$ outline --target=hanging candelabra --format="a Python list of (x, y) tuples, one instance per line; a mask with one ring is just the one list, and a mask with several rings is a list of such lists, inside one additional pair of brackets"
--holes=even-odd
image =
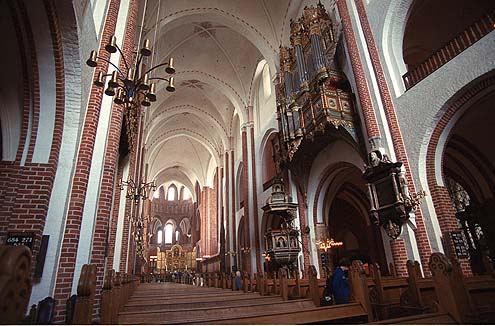
[(124, 190), (124, 187), (126, 187), (126, 199), (132, 199), (137, 206), (142, 198), (144, 200), (150, 198), (150, 191), (156, 191), (156, 184), (154, 180), (150, 182), (146, 182), (142, 181), (137, 184), (133, 179), (129, 177), (127, 181), (123, 181), (120, 178), (118, 185), (120, 190)]
[(91, 51), (90, 57), (85, 63), (91, 67), (97, 67), (99, 60), (103, 61), (116, 68), (113, 72), (106, 74), (99, 70), (93, 85), (100, 87), (105, 87), (106, 78), (110, 76), (104, 93), (109, 96), (112, 96), (115, 104), (124, 105), (124, 115), (126, 120), (127, 134), (129, 139), (129, 143), (133, 148), (135, 136), (137, 133), (141, 105), (147, 107), (157, 100), (156, 91), (156, 85), (152, 80), (167, 81), (166, 91), (175, 92), (174, 79), (173, 75), (168, 78), (152, 76), (152, 72), (161, 67), (165, 67), (165, 72), (170, 75), (175, 74), (174, 60), (171, 56), (167, 62), (157, 65), (145, 70), (145, 66), (143, 59), (150, 56), (152, 52), (149, 39), (145, 39), (142, 47), (139, 51), (139, 55), (136, 54), (135, 64), (131, 66), (126, 59), (120, 47), (117, 44), (116, 37), (114, 34), (110, 39), (109, 43), (105, 45), (105, 51), (111, 55), (114, 53), (119, 52), (123, 61), (123, 65), (122, 69), (112, 63), (109, 59), (99, 56), (95, 50)]
[[(144, 200), (148, 199), (150, 196), (150, 191), (156, 191), (156, 184), (154, 180), (150, 182), (146, 182), (142, 181), (137, 183), (129, 177), (127, 181), (123, 181), (120, 178), (118, 185), (120, 190), (124, 190), (124, 187), (126, 187), (126, 198), (133, 200), (136, 206), (138, 206), (141, 199)], [(144, 217), (138, 214), (137, 216), (131, 216), (131, 223), (133, 227), (133, 235), (135, 242), (136, 246), (135, 250), (138, 257), (143, 258), (145, 254), (144, 252), (146, 248), (145, 243), (145, 224)]]

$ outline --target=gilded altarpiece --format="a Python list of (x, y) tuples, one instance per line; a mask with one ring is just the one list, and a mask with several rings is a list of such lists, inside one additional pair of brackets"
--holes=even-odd
[(174, 245), (168, 250), (161, 251), (160, 248), (157, 248), (157, 268), (160, 273), (167, 272), (181, 271), (192, 270), (196, 270), (196, 252), (195, 247), (192, 251), (185, 249), (179, 245)]

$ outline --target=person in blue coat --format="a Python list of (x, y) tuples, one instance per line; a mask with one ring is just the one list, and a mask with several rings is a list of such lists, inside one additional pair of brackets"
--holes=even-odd
[(242, 288), (241, 272), (240, 271), (236, 271), (235, 282), (235, 289), (237, 290), (241, 290)]
[(350, 291), (348, 277), (348, 272), (350, 264), (349, 260), (347, 258), (343, 258), (339, 261), (339, 265), (334, 272), (333, 276), (332, 289), (336, 304), (344, 304), (349, 303)]

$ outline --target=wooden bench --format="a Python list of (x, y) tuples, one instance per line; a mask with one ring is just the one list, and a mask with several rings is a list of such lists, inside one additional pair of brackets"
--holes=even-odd
[(399, 324), (425, 324), (429, 325), (440, 324), (458, 324), (449, 314), (445, 313), (441, 313), (435, 312), (437, 313), (430, 313), (403, 317), (384, 320), (378, 321), (369, 324), (390, 324), (394, 325)]
[[(214, 306), (195, 308), (189, 308), (186, 303), (182, 309), (160, 309), (135, 312), (123, 312), (119, 313), (119, 322), (128, 324), (145, 323), (154, 323), (161, 321), (168, 323), (181, 323), (200, 322), (211, 319), (226, 318), (230, 319), (240, 317), (252, 315), (260, 315), (266, 312), (266, 304), (257, 300), (253, 300), (244, 304), (235, 305), (228, 302), (223, 306)], [(271, 311), (284, 312), (294, 311), (314, 307), (310, 299), (300, 299), (302, 300), (272, 302), (269, 306)]]
[(371, 277), (367, 279), (367, 284), (369, 288), (369, 293), (370, 301), (373, 311), (374, 317), (379, 320), (387, 319), (399, 314), (401, 301), (400, 299), (403, 293), (407, 290), (408, 286), (407, 279), (403, 277), (396, 277), (392, 276), (384, 277), (381, 274), (380, 267), (376, 264), (369, 264)]
[(222, 324), (239, 325), (292, 324), (306, 324), (315, 323), (319, 324), (330, 323), (338, 323), (341, 321), (356, 323), (364, 323), (367, 319), (367, 315), (363, 311), (361, 305), (355, 303), (349, 304), (326, 307), (311, 308), (295, 311), (285, 311), (281, 312), (275, 311), (266, 311), (261, 315), (255, 315), (251, 316), (247, 315), (231, 318), (216, 318), (197, 322), (197, 324)]

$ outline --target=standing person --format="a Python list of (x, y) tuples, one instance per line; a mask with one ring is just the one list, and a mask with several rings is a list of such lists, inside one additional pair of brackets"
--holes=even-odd
[(236, 291), (237, 290), (241, 290), (242, 286), (241, 281), (241, 273), (240, 271), (236, 271), (235, 282)]
[(349, 303), (350, 291), (348, 279), (348, 271), (350, 264), (349, 260), (347, 258), (343, 258), (339, 261), (339, 265), (335, 271), (333, 275), (332, 289), (336, 304), (344, 304)]

